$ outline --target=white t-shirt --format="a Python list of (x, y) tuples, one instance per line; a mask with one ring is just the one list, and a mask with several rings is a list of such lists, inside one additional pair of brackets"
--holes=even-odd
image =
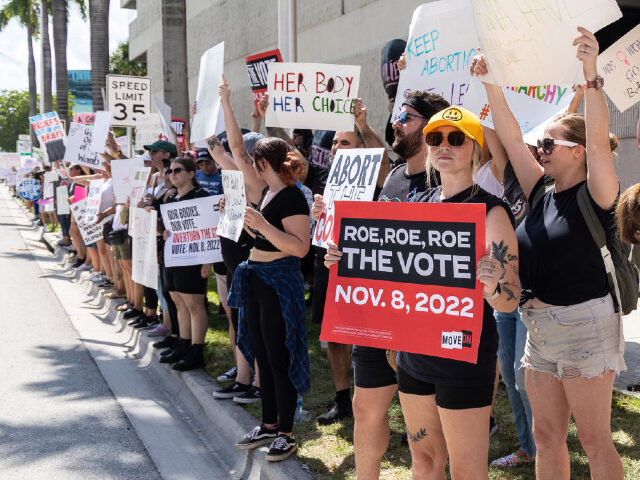
[(483, 189), (499, 198), (503, 198), (504, 192), (504, 187), (495, 176), (491, 169), (491, 159), (481, 167), (476, 173), (475, 183)]

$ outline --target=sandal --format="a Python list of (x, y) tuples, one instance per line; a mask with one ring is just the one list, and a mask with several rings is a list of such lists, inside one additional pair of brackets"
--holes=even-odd
[(497, 459), (491, 462), (491, 467), (508, 468), (517, 467), (529, 463), (534, 462), (534, 457), (530, 457), (523, 452), (522, 453), (522, 457), (519, 453), (522, 451), (518, 451), (506, 456)]
[(117, 311), (123, 311), (128, 310), (128, 309), (133, 307), (133, 303), (128, 301), (127, 301), (116, 306), (115, 309)]

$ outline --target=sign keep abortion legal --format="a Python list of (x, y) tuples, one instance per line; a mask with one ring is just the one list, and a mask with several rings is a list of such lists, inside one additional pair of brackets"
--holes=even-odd
[(481, 204), (447, 204), (372, 202), (337, 202), (333, 239), (343, 253), (341, 261), (330, 270), (321, 336), (321, 340), (347, 344), (354, 344), (436, 356), (476, 363), (482, 327), (483, 305), (483, 285), (476, 280), (477, 260), (485, 255), (485, 206)]
[(305, 63), (282, 63), (274, 62), (269, 65), (268, 78), (269, 105), (266, 112), (265, 125), (271, 127), (314, 129), (327, 130), (353, 130), (354, 124), (353, 106), (352, 102), (358, 95), (360, 66)]

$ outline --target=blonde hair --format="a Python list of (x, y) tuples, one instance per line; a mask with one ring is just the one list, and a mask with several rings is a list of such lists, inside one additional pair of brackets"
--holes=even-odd
[[(478, 142), (468, 137), (466, 137), (473, 141), (473, 148), (471, 164), (472, 173), (472, 177), (475, 184), (475, 179), (477, 171), (480, 167), (480, 163), (482, 158), (482, 148), (478, 143)], [(430, 188), (436, 186), (431, 184), (434, 177), (433, 173), (435, 169), (430, 160), (428, 152), (425, 162), (426, 160), (426, 164), (427, 186)]]
[[(573, 113), (562, 113), (555, 116), (552, 120), (552, 124), (556, 125), (560, 128), (565, 139), (579, 144), (586, 148), (586, 127), (584, 115)], [(609, 142), (611, 151), (614, 152), (618, 145), (618, 140), (616, 135), (610, 132), (609, 135)]]

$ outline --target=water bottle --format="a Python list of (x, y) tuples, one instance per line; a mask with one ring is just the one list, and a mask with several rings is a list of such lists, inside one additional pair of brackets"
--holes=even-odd
[(299, 394), (298, 396), (296, 409), (294, 417), (294, 423), (297, 423), (309, 421), (310, 417), (309, 411), (303, 410), (302, 402), (302, 398)]

